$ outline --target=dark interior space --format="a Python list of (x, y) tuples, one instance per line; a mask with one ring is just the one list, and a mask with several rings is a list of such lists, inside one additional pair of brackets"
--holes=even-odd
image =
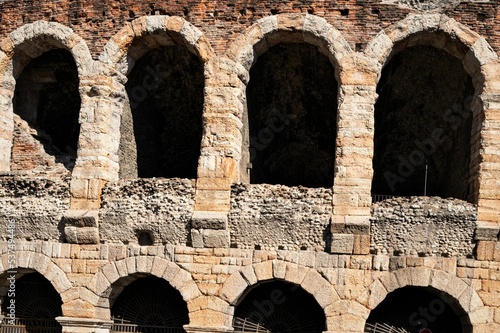
[(395, 55), (385, 67), (377, 89), (379, 97), (375, 107), (375, 128), (372, 193), (383, 195), (419, 196), (424, 195), (424, 189), (427, 196), (453, 197), (458, 199), (467, 200), (469, 185), (469, 173), (471, 126), (472, 120), (470, 104), (474, 90), (470, 76), (466, 73), (460, 60), (442, 50), (429, 46), (414, 46), (406, 49)]
[(303, 290), (300, 286), (283, 281), (270, 281), (261, 284), (249, 290), (240, 303), (236, 306), (233, 325), (235, 331), (254, 332), (269, 332), (276, 333), (280, 332), (309, 333), (320, 333), (326, 330), (326, 318), (324, 312), (312, 295)]
[(337, 114), (337, 101), (338, 87), (335, 77), (334, 68), (327, 58), (314, 46), (307, 44), (293, 44), (283, 43), (273, 47), (260, 57), (250, 72), (250, 81), (247, 87), (250, 159), (252, 166), (250, 179), (251, 183), (283, 184), (288, 186), (325, 187), (333, 187)]
[(61, 155), (76, 157), (80, 127), (78, 122), (81, 102), (79, 91), (79, 78), (76, 64), (70, 52), (63, 49), (55, 49), (44, 53), (30, 62), (24, 69), (16, 81), (16, 86), (14, 98), (14, 112), (39, 132), (37, 138), (44, 145), (46, 152), (54, 156)]
[(465, 315), (456, 302), (448, 295), (443, 293), (439, 293), (429, 288), (419, 287), (406, 287), (394, 291), (388, 294), (385, 300), (381, 303), (369, 314), (365, 328), (365, 332), (404, 332), (413, 333), (428, 332), (451, 333), (470, 333), (469, 325), (463, 328), (460, 316)]
[(8, 307), (11, 303), (12, 298), (15, 302), (16, 325), (25, 325), (27, 332), (61, 332), (62, 328), (59, 323), (54, 319), (62, 315), (62, 301), (58, 293), (53, 287), (48, 280), (38, 273), (30, 273), (17, 278), (15, 282), (15, 293), (10, 295), (13, 297), (6, 296), (2, 304), (2, 312), (5, 316), (10, 311)]
[(129, 97), (130, 109), (126, 107), (122, 117), (120, 151), (121, 178), (142, 178), (163, 177), (196, 178), (202, 131), (202, 122), (204, 79), (203, 65), (197, 57), (182, 46), (166, 46), (151, 50), (138, 60), (128, 77), (126, 88)]
[[(185, 332), (182, 326), (189, 323), (188, 311), (187, 306), (180, 293), (164, 280), (153, 276), (147, 276), (136, 280), (124, 288), (112, 306), (111, 310), (111, 314), (115, 324), (124, 324), (139, 325), (139, 331), (144, 333), (163, 332), (168, 328), (168, 332), (177, 333)], [(118, 331), (126, 331), (121, 329), (115, 329)]]

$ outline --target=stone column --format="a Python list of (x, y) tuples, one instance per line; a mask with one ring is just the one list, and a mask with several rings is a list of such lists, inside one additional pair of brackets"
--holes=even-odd
[(377, 77), (376, 72), (377, 64), (359, 54), (343, 58), (341, 63), (338, 120), (336, 166), (333, 193), (333, 213), (331, 226), (332, 238), (331, 253), (352, 254), (368, 254), (370, 243), (370, 227), (371, 185), (373, 173), (372, 163), (373, 153), (374, 119), (374, 105), (377, 97), (376, 90)]
[(3, 44), (0, 44), (0, 120), (0, 172), (9, 172), (10, 168), (13, 130), (14, 129), (12, 100), (14, 95), (15, 81), (12, 75), (12, 62), (11, 58), (13, 54), (13, 45), (10, 38), (6, 38)]
[(70, 188), (71, 194), (70, 210), (66, 213), (65, 222), (74, 221), (65, 226), (66, 237), (69, 242), (78, 243), (94, 244), (99, 242), (98, 223), (98, 211), (100, 207), (100, 199), (102, 188), (107, 181), (118, 180), (118, 163), (115, 148), (119, 139), (119, 128), (116, 124), (119, 120), (120, 114), (116, 115), (113, 114), (111, 95), (116, 84), (112, 76), (96, 74), (81, 78), (80, 91), (82, 99), (82, 105), (80, 113), (80, 132), (78, 156), (72, 175)]
[[(481, 95), (479, 99), (472, 107), (474, 116), (471, 143), (471, 171), (475, 173), (475, 181), (473, 185), (474, 194), (477, 199), (478, 211), (478, 220), (475, 233), (475, 239), (477, 242), (476, 255), (478, 260), (491, 260), (500, 261), (500, 244), (499, 240), (500, 230), (500, 195), (498, 192), (498, 179), (500, 178), (499, 163), (500, 159), (499, 155), (500, 147), (499, 138), (497, 132), (500, 125), (500, 93)], [(474, 118), (482, 118), (477, 120)]]
[(72, 174), (71, 189), (72, 198), (71, 203), (71, 209), (86, 210), (98, 209), (100, 205), (100, 193), (105, 181), (116, 180), (118, 176), (118, 164), (114, 156), (112, 149), (114, 143), (119, 137), (113, 130), (112, 123), (111, 100), (110, 96), (113, 90), (113, 78), (105, 75), (95, 75), (81, 79), (81, 86), (82, 104), (80, 116), (80, 135), (77, 161)]
[(229, 247), (229, 232), (227, 224), (230, 202), (231, 184), (240, 180), (239, 168), (242, 142), (241, 133), (242, 124), (241, 119), (245, 103), (245, 86), (238, 76), (238, 64), (226, 58), (213, 58), (206, 66), (205, 72), (206, 80), (204, 111), (203, 115), (204, 131), (201, 147), (201, 155), (199, 161), (195, 203), (195, 211), (193, 215), (191, 235), (194, 247)]

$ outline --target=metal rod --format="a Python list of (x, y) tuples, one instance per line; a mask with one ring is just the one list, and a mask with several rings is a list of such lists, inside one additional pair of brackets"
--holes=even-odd
[(427, 188), (428, 172), (428, 160), (426, 159), (425, 171), (425, 175), (424, 190), (424, 196), (426, 196)]

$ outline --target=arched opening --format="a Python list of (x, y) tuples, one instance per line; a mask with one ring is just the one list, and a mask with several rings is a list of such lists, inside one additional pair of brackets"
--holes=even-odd
[(236, 307), (234, 317), (233, 326), (235, 331), (248, 332), (268, 332), (276, 333), (280, 332), (309, 333), (320, 333), (326, 330), (326, 318), (323, 310), (311, 294), (308, 293), (298, 285), (278, 280), (271, 280), (260, 284), (248, 290)]
[(148, 333), (171, 332), (184, 332), (183, 326), (189, 323), (187, 304), (183, 299), (180, 293), (164, 280), (153, 276), (148, 276), (137, 279), (124, 287), (122, 286), (131, 278), (121, 279), (115, 285), (115, 293), (121, 291), (115, 301), (109, 300), (112, 302), (111, 313), (114, 324), (112, 330), (114, 332), (137, 332)]
[[(202, 131), (202, 117), (204, 92), (204, 71), (203, 64), (198, 57), (182, 46), (170, 45), (152, 49), (140, 57), (129, 74), (126, 86), (130, 108), (126, 106), (122, 116), (120, 150), (120, 178), (147, 178), (156, 177), (175, 178), (196, 178)], [(136, 39), (130, 49), (140, 48), (141, 41)]]
[(429, 196), (452, 197), (464, 200), (468, 200), (470, 183), (469, 164), (470, 160), (472, 115), (470, 105), (474, 91), (471, 78), (464, 69), (461, 61), (445, 51), (431, 46), (420, 45), (407, 48), (394, 55), (384, 68), (377, 90), (379, 97), (375, 107), (375, 127), (372, 194), (377, 195), (408, 196)]
[(62, 315), (62, 301), (60, 296), (47, 279), (38, 273), (27, 273), (29, 274), (13, 276), (10, 274), (4, 275), (2, 280), (6, 282), (3, 292), (2, 313), (4, 319), (0, 327), (10, 327), (4, 332), (11, 332), (9, 328), (15, 331), (14, 327), (23, 328), (22, 332), (62, 332), (62, 328), (55, 318)]
[(316, 47), (308, 44), (281, 43), (274, 46), (258, 58), (257, 63), (250, 69), (250, 79), (246, 91), (247, 97), (249, 137), (248, 142), (251, 164), (250, 183), (280, 184), (290, 186), (324, 187), (328, 188), (333, 186), (335, 154), (335, 142), (337, 130), (337, 94), (338, 86), (333, 65)]
[(437, 291), (431, 288), (421, 287), (406, 287), (396, 290), (388, 294), (384, 301), (377, 306), (370, 314), (365, 325), (365, 333), (395, 332), (410, 333), (470, 333), (472, 332), (470, 323), (466, 314), (455, 299), (445, 293)]
[[(13, 102), (14, 111), (21, 119), (15, 118), (15, 126), (12, 153), (12, 170), (29, 170), (48, 163), (40, 160), (40, 148), (46, 153), (55, 157), (55, 161), (61, 163), (69, 170), (73, 168), (76, 157), (80, 128), (78, 120), (81, 102), (79, 91), (79, 78), (76, 64), (71, 53), (64, 49), (53, 49), (30, 61), (17, 78)], [(27, 126), (22, 125), (25, 121), (32, 129), (27, 132)]]
[(141, 246), (149, 246), (154, 245), (154, 236), (152, 231), (148, 230), (139, 230), (135, 233), (137, 233), (138, 244)]

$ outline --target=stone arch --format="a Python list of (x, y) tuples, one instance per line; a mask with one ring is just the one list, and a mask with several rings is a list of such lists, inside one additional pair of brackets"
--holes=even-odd
[[(67, 277), (65, 272), (47, 256), (41, 253), (26, 251), (16, 251), (16, 257), (15, 266), (18, 268), (30, 269), (39, 273), (47, 279), (61, 296), (63, 303), (71, 299), (64, 296), (73, 286)], [(7, 252), (0, 257), (0, 262), (2, 265), (1, 273), (6, 273), (9, 269), (8, 260), (9, 260)]]
[[(72, 302), (78, 301), (78, 293), (69, 280), (65, 272), (47, 256), (41, 253), (29, 251), (16, 251), (16, 264), (15, 268), (28, 271), (19, 273), (23, 274), (31, 272), (37, 272), (47, 279), (60, 296), (63, 303), (62, 306), (63, 315), (71, 315)], [(9, 262), (8, 254), (6, 253), (0, 257), (1, 274), (5, 273), (10, 269)]]
[(397, 289), (408, 287), (430, 287), (437, 291), (442, 292), (453, 299), (467, 315), (472, 326), (488, 322), (488, 318), (484, 316), (483, 309), (484, 305), (481, 299), (474, 289), (461, 279), (447, 272), (428, 268), (418, 267), (412, 267), (394, 271), (374, 281), (367, 289), (356, 301), (371, 311), (376, 308), (387, 296), (391, 292)]
[[(179, 44), (184, 46), (198, 57), (204, 64), (214, 56), (214, 52), (209, 42), (203, 33), (193, 25), (184, 19), (177, 16), (156, 15), (154, 16), (145, 16), (138, 18), (127, 24), (111, 38), (105, 46), (103, 51), (99, 57), (99, 61), (106, 66), (107, 74), (115, 75), (117, 70), (121, 74), (120, 78), (122, 83), (126, 82), (124, 76), (128, 74), (136, 61), (149, 50), (159, 46), (170, 45), (173, 43)], [(131, 45), (135, 38), (144, 38), (142, 47), (134, 50), (133, 54), (129, 54)]]
[[(239, 175), (240, 181), (249, 181), (249, 177), (246, 171), (250, 164), (250, 127), (248, 119), (246, 89), (250, 79), (250, 70), (260, 56), (265, 54), (269, 49), (281, 43), (299, 43), (316, 47), (321, 54), (325, 56), (333, 67), (336, 84), (340, 90), (344, 77), (344, 72), (350, 65), (349, 59), (354, 53), (340, 32), (324, 19), (310, 14), (279, 14), (260, 19), (232, 42), (223, 59), (232, 65), (228, 66), (221, 61), (221, 69), (238, 77), (242, 84), (232, 85), (238, 88), (228, 88), (233, 97), (227, 100), (231, 102), (231, 113), (237, 116), (237, 120), (233, 120), (235, 128), (230, 130), (235, 141), (231, 149), (236, 150), (234, 155), (239, 161)], [(331, 127), (333, 133), (337, 133), (337, 117), (331, 122), (336, 125)], [(334, 149), (328, 152), (334, 165)], [(327, 133), (328, 141), (332, 141), (330, 136), (335, 136), (331, 133)], [(333, 181), (333, 174), (331, 179), (324, 181), (325, 185)], [(334, 168), (332, 164), (330, 173), (334, 174)], [(339, 95), (337, 91), (336, 102), (338, 103)], [(301, 181), (292, 180), (292, 183)], [(278, 170), (276, 174), (281, 174)]]
[[(378, 71), (378, 76), (380, 79), (381, 69), (390, 59), (397, 50), (396, 46), (401, 49), (410, 46), (427, 44), (446, 51), (452, 55), (460, 59), (469, 75), (475, 80), (474, 84), (478, 93), (482, 93), (485, 74), (482, 70), (484, 66), (496, 62), (498, 56), (484, 38), (464, 25), (443, 14), (410, 14), (404, 19), (382, 31), (369, 42), (363, 53), (370, 59), (374, 59), (379, 66)], [(428, 36), (419, 35), (419, 33), (442, 34), (439, 36)]]
[[(483, 198), (489, 201), (496, 200), (487, 194), (483, 195), (479, 191), (489, 190), (488, 180), (479, 177), (479, 172), (481, 168), (479, 155), (483, 147), (496, 147), (497, 143), (492, 140), (483, 141), (489, 129), (483, 127), (483, 121), (498, 112), (489, 102), (498, 102), (498, 97), (500, 78), (497, 74), (500, 69), (500, 62), (497, 54), (483, 37), (466, 26), (443, 14), (429, 13), (427, 14), (409, 14), (406, 18), (383, 30), (370, 41), (363, 53), (364, 58), (372, 59), (373, 70), (377, 75), (377, 81), (380, 79), (383, 67), (389, 62), (394, 54), (408, 47), (420, 45), (431, 46), (445, 51), (454, 57), (460, 60), (466, 73), (471, 77), (474, 88), (474, 95), (470, 107), (472, 115), (471, 147), (469, 169), (471, 173), (469, 177), (469, 201), (477, 204)], [(487, 154), (496, 155), (493, 150)], [(479, 212), (483, 209), (479, 203)]]
[[(221, 287), (219, 297), (229, 306), (224, 312), (230, 314), (234, 314), (234, 308), (248, 289), (257, 285), (262, 282), (275, 279), (280, 280), (298, 285), (303, 289), (314, 297), (323, 310), (325, 310), (334, 303), (341, 300), (334, 286), (327, 281), (317, 270), (293, 263), (276, 260), (271, 260), (246, 266), (230, 275)], [(327, 322), (327, 330), (331, 330), (331, 323)], [(232, 322), (232, 317), (229, 321)]]
[(334, 66), (336, 73), (338, 83), (341, 84), (341, 80), (340, 71), (342, 67), (342, 58), (352, 53), (352, 50), (340, 32), (330, 24), (323, 18), (309, 14), (279, 14), (260, 19), (232, 42), (228, 49), (226, 56), (234, 62), (240, 72), (240, 78), (245, 84), (249, 81), (248, 72), (259, 56), (266, 52), (269, 48), (279, 43), (288, 42), (303, 42), (317, 46), (322, 53), (328, 57)]
[(181, 268), (176, 264), (165, 259), (155, 256), (138, 256), (128, 258), (107, 264), (100, 269), (93, 280), (94, 289), (92, 290), (97, 296), (95, 305), (97, 318), (109, 320), (110, 316), (110, 296), (116, 297), (118, 294), (112, 294), (115, 283), (119, 280), (124, 281), (122, 288), (142, 275), (151, 275), (165, 280), (174, 288), (179, 291), (183, 299), (187, 303), (201, 296), (201, 292), (189, 272)]
[(71, 29), (59, 23), (43, 21), (36, 22), (24, 25), (15, 30), (0, 43), (0, 115), (3, 120), (0, 130), (3, 134), (0, 140), (0, 171), (10, 171), (10, 154), (11, 150), (14, 124), (13, 117), (13, 98), (16, 85), (15, 81), (25, 67), (31, 60), (52, 49), (64, 49), (70, 52), (77, 67), (79, 79), (90, 74), (93, 69), (93, 61), (86, 42)]
[[(102, 112), (110, 115), (102, 126), (110, 129), (109, 147), (110, 157), (115, 166), (119, 165), (121, 160), (131, 160), (127, 158), (122, 158), (120, 144), (124, 129), (122, 120), (133, 117), (128, 110), (124, 112), (126, 105), (130, 102), (125, 86), (127, 78), (137, 61), (148, 52), (166, 46), (172, 45), (179, 46), (186, 49), (188, 54), (193, 55), (203, 67), (201, 76), (207, 76), (206, 64), (215, 54), (208, 40), (200, 30), (181, 17), (159, 15), (141, 17), (127, 24), (108, 41), (99, 57), (99, 72), (113, 79), (112, 90), (106, 88), (101, 92), (110, 102)], [(190, 147), (190, 162), (193, 158), (195, 149), (199, 155), (199, 148)], [(131, 153), (136, 153), (135, 143), (128, 148)], [(132, 164), (130, 174), (135, 175), (137, 167)], [(118, 178), (118, 167), (112, 172), (116, 175), (112, 178)], [(127, 174), (127, 165), (120, 169)], [(191, 173), (196, 173), (196, 164), (191, 168), (195, 170)], [(197, 126), (201, 128), (201, 118)], [(133, 141), (126, 137), (125, 142)], [(144, 85), (137, 88), (143, 88), (148, 85)], [(160, 75), (160, 80), (164, 77)]]
[[(6, 37), (2, 43), (2, 51), (12, 60), (14, 53), (20, 51), (24, 53), (20, 66), (23, 65), (22, 61), (28, 61), (51, 49), (58, 48), (63, 48), (71, 52), (78, 69), (79, 75), (82, 77), (90, 74), (93, 69), (93, 61), (86, 42), (70, 28), (57, 22), (37, 21), (36, 22), (24, 25), (13, 31)], [(18, 72), (14, 71), (12, 76), (16, 77)], [(10, 73), (0, 72), (0, 75), (5, 75)], [(2, 83), (6, 83), (6, 78), (4, 77)], [(18, 71), (23, 69), (21, 67)]]

